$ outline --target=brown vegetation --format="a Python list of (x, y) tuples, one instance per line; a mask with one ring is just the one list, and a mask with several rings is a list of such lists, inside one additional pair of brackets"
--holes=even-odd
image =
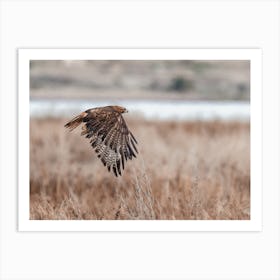
[(250, 219), (250, 128), (248, 123), (224, 122), (164, 122), (127, 119), (132, 131), (137, 138), (140, 152), (137, 158), (127, 163), (123, 177), (117, 178), (105, 168), (96, 156), (86, 139), (80, 136), (79, 129), (71, 133), (64, 128), (65, 119), (31, 119), (30, 124), (30, 219)]
[(70, 98), (101, 99), (110, 99), (114, 98), (123, 99), (171, 99), (204, 100), (249, 100), (250, 96), (250, 62), (243, 60), (79, 60), (32, 60), (30, 66), (30, 94), (31, 98), (59, 98), (66, 99)]

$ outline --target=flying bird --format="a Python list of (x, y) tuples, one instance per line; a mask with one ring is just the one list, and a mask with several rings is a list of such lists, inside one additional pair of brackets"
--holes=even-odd
[(117, 106), (107, 106), (103, 107), (99, 107), (86, 110), (64, 125), (71, 131), (83, 123), (84, 123), (81, 134), (90, 139), (91, 145), (104, 165), (107, 166), (109, 173), (111, 170), (114, 172), (115, 176), (122, 175), (121, 171), (124, 170), (125, 163), (128, 159), (132, 160), (138, 152), (136, 146), (137, 142), (134, 136), (128, 128), (122, 114), (128, 112), (125, 107)]

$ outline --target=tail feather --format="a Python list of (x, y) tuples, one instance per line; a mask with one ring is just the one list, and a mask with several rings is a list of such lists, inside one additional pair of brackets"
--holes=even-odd
[(71, 131), (77, 127), (82, 123), (84, 118), (84, 117), (88, 114), (84, 112), (82, 113), (71, 120), (66, 124), (65, 123), (65, 127), (70, 129), (70, 131)]

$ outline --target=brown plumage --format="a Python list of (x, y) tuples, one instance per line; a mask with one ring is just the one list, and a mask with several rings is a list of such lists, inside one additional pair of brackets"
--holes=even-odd
[(138, 152), (136, 146), (137, 142), (135, 138), (128, 128), (122, 114), (128, 112), (124, 107), (118, 106), (108, 106), (104, 107), (101, 107), (89, 109), (74, 118), (64, 126), (72, 131), (82, 123), (84, 123), (81, 134), (90, 139), (91, 145), (104, 165), (108, 167), (108, 171), (112, 170), (116, 176), (121, 175), (121, 169), (124, 169), (124, 162), (135, 157)]

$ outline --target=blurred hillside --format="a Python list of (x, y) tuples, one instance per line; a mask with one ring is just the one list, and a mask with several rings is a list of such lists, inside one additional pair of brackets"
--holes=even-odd
[(115, 60), (105, 61), (64, 61), (31, 61), (30, 68), (30, 98), (92, 98), (96, 99), (111, 98), (115, 98), (172, 99), (201, 100), (250, 100), (250, 65), (249, 61), (192, 61), (188, 60), (174, 61), (119, 61)]

